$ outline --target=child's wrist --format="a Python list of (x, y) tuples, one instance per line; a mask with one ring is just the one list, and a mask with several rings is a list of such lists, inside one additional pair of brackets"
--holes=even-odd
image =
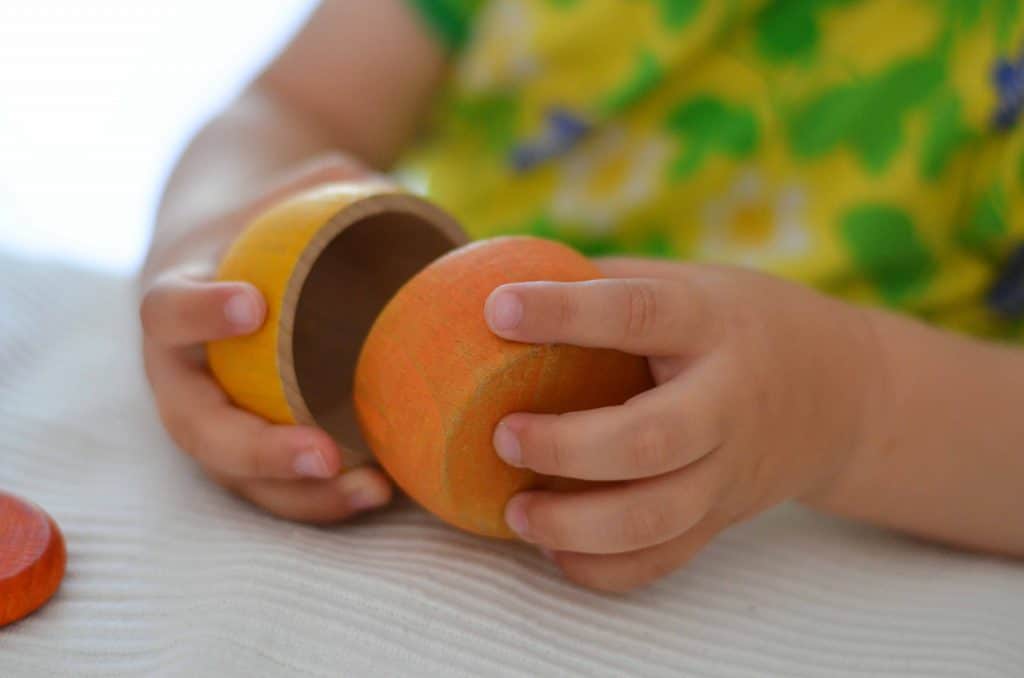
[[(846, 348), (848, 354), (838, 359), (848, 360), (858, 376), (851, 382), (837, 384), (839, 388), (856, 390), (849, 400), (854, 411), (850, 415), (853, 422), (849, 439), (835, 441), (841, 450), (836, 464), (817, 486), (801, 499), (812, 505), (827, 506), (839, 501), (857, 483), (855, 478), (863, 475), (866, 469), (875, 468), (872, 458), (885, 452), (890, 446), (894, 406), (897, 402), (895, 383), (898, 374), (893, 370), (886, 337), (888, 330), (888, 314), (872, 309), (851, 305), (844, 305), (843, 314), (849, 329), (850, 341)], [(836, 402), (848, 402), (845, 398), (837, 397)]]

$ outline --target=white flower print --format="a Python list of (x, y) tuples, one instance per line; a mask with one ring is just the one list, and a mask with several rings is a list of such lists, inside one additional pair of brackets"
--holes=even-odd
[(671, 152), (671, 143), (658, 135), (647, 133), (641, 135), (631, 134), (622, 126), (612, 126), (586, 142), (566, 157), (559, 168), (558, 183), (551, 202), (552, 216), (559, 220), (578, 223), (594, 229), (597, 234), (605, 235), (612, 231), (626, 213), (644, 202), (654, 194), (663, 179), (664, 165)]
[(797, 257), (810, 249), (812, 235), (805, 222), (806, 192), (800, 185), (768, 186), (760, 172), (751, 168), (740, 174), (724, 195), (707, 203), (702, 213), (702, 233), (697, 245), (697, 254), (704, 259), (753, 267), (763, 266)]
[(486, 7), (478, 25), (478, 38), (474, 39), (472, 49), (468, 51), (461, 60), (457, 76), (462, 85), (469, 91), (482, 91), (525, 81), (539, 70), (534, 47), (536, 27), (529, 8), (523, 0), (497, 0)]

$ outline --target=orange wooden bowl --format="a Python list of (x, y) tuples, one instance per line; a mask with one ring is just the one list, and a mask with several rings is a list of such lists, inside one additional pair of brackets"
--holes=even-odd
[(496, 456), (491, 439), (500, 419), (511, 412), (560, 413), (620, 404), (653, 385), (645, 359), (615, 351), (558, 345), (532, 345), (501, 340), (488, 329), (483, 314), (486, 297), (501, 284), (525, 281), (580, 281), (602, 277), (592, 262), (567, 246), (535, 238), (501, 238), (468, 245), (443, 256), (413, 277), (382, 310), (365, 341), (355, 375), (354, 401), (360, 426), (378, 461), (405, 492), (438, 517), (463, 529), (483, 535), (506, 538), (514, 536), (503, 521), (504, 506), (514, 493), (529, 488), (565, 489), (566, 482), (507, 465)]
[(23, 618), (44, 605), (57, 590), (64, 575), (66, 563), (66, 551), (63, 536), (53, 519), (38, 506), (0, 491), (0, 627)]
[(221, 280), (242, 280), (254, 284), (266, 298), (268, 310), (265, 325), (253, 335), (213, 342), (206, 347), (211, 370), (234, 403), (275, 423), (320, 425), (344, 448), (343, 466), (350, 467), (372, 460), (353, 416), (351, 393), (354, 370), (362, 343), (381, 308), (410, 277), (434, 259), (469, 240), (453, 219), (437, 207), (383, 182), (357, 182), (326, 185), (292, 197), (273, 207), (248, 224), (223, 258), (217, 277)]

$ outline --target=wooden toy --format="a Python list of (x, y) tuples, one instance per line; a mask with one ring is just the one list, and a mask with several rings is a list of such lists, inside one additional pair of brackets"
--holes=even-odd
[(366, 340), (357, 369), (354, 396), (360, 424), (378, 461), (404, 491), (441, 518), (463, 529), (488, 536), (513, 537), (503, 518), (504, 505), (516, 492), (530, 488), (567, 489), (578, 485), (506, 465), (495, 453), (491, 438), (500, 419), (511, 412), (561, 413), (619, 404), (653, 385), (645, 359), (619, 352), (562, 345), (539, 345), (511, 342), (496, 337), (485, 324), (483, 309), (488, 296), (500, 284), (540, 280), (570, 282), (602, 277), (597, 267), (573, 249), (548, 240), (519, 237), (483, 241), (455, 250), (428, 266), (401, 289), (381, 313)]
[(382, 184), (343, 184), (327, 186), (284, 201), (253, 221), (226, 254), (218, 278), (250, 281), (265, 294), (268, 305), (267, 322), (255, 335), (210, 343), (209, 358), (213, 373), (236, 403), (275, 422), (319, 424), (346, 449), (346, 467), (376, 460), (406, 493), (440, 518), (463, 529), (492, 537), (512, 538), (503, 518), (504, 505), (515, 492), (532, 487), (563, 489), (579, 485), (507, 466), (494, 452), (491, 436), (500, 418), (513, 411), (556, 413), (619, 404), (652, 385), (645, 359), (607, 350), (523, 344), (499, 339), (488, 330), (483, 317), (484, 302), (492, 290), (503, 283), (533, 280), (578, 281), (602, 277), (597, 267), (567, 246), (536, 238), (502, 238), (462, 246), (469, 240), (450, 216), (429, 203)]
[(57, 590), (65, 572), (66, 554), (64, 539), (57, 525), (50, 516), (37, 506), (12, 495), (0, 492), (0, 627), (21, 619), (35, 611), (47, 602)]
[(211, 370), (235, 403), (274, 422), (319, 425), (345, 448), (344, 467), (353, 467), (371, 459), (353, 415), (351, 392), (356, 361), (364, 339), (381, 308), (410, 277), (440, 255), (469, 240), (451, 217), (432, 205), (382, 182), (330, 184), (280, 202), (250, 223), (221, 260), (218, 279), (249, 281), (262, 292), (268, 305), (265, 325), (253, 335), (209, 343), (207, 352)]

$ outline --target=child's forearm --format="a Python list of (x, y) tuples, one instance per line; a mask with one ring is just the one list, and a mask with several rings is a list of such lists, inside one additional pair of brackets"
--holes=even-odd
[[(447, 55), (406, 2), (399, 0), (375, 0), (371, 2), (322, 3), (293, 40), (241, 96), (194, 137), (170, 177), (160, 205), (153, 241), (143, 278), (161, 269), (167, 259), (176, 262), (210, 254), (185, 250), (207, 247), (226, 238), (208, 237), (217, 219), (243, 207), (269, 186), (281, 182), (281, 173), (328, 151), (337, 151), (376, 169), (386, 169), (413, 136), (443, 74)], [(207, 232), (203, 237), (187, 237), (200, 228)]]
[(856, 455), (826, 490), (807, 499), (808, 503), (821, 509), (965, 547), (1024, 557), (1024, 350), (965, 338), (880, 311), (864, 312), (876, 334), (880, 354), (877, 387), (871, 396), (865, 439)]
[(170, 177), (161, 200), (144, 276), (160, 268), (167, 256), (179, 257), (188, 246), (188, 233), (230, 210), (240, 207), (283, 169), (331, 148), (328, 135), (300, 113), (291, 109), (263, 87), (255, 85), (244, 93), (222, 113), (206, 124), (192, 140), (178, 162)]

